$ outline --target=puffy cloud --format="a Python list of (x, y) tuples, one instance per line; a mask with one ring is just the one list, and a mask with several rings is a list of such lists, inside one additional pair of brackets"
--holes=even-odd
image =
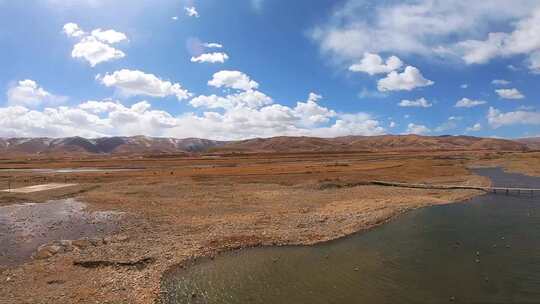
[(467, 84), (463, 84), (459, 86), (461, 87), (459, 88), (465, 89), (469, 88), (469, 85)]
[(410, 91), (416, 88), (430, 86), (434, 84), (434, 82), (425, 78), (417, 68), (411, 66), (407, 66), (404, 71), (400, 73), (393, 71), (384, 78), (378, 81), (378, 91), (392, 91), (405, 90)]
[(520, 99), (524, 99), (525, 97), (520, 91), (514, 88), (510, 89), (499, 89), (495, 91), (499, 96), (500, 98), (507, 99), (511, 99), (515, 100)]
[[(217, 87), (239, 88), (237, 92), (224, 96), (198, 96), (190, 101), (191, 105), (202, 110), (202, 112), (173, 115), (165, 111), (153, 109), (151, 104), (145, 101), (128, 106), (112, 100), (88, 101), (76, 106), (51, 107), (38, 111), (19, 106), (10, 106), (0, 109), (0, 136), (50, 136), (54, 137), (75, 136), (95, 137), (100, 136), (137, 135), (142, 134), (150, 136), (169, 137), (197, 137), (227, 140), (284, 135), (293, 136), (314, 136), (329, 137), (349, 135), (379, 135), (385, 133), (385, 129), (378, 120), (367, 113), (338, 113), (319, 104), (323, 96), (311, 92), (306, 101), (297, 102), (294, 107), (277, 104), (271, 97), (253, 88), (258, 86), (246, 74), (233, 73), (235, 77), (213, 77), (222, 80), (217, 82)], [(155, 76), (138, 71), (122, 70), (97, 78), (105, 85), (119, 89), (123, 94), (134, 95), (164, 96), (180, 94), (183, 98), (187, 93), (178, 91), (174, 84), (161, 80)]]
[[(402, 55), (421, 55), (435, 57), (460, 57), (469, 63), (486, 62), (494, 57), (518, 54), (527, 54), (538, 49), (540, 37), (538, 26), (538, 0), (515, 0), (510, 4), (505, 0), (476, 1), (460, 0), (434, 0), (397, 1), (347, 0), (337, 7), (328, 22), (313, 29), (312, 36), (319, 44), (323, 53), (331, 55), (333, 60), (352, 62), (367, 52), (374, 53), (390, 53)], [(514, 27), (511, 33), (490, 33), (490, 25), (495, 25), (499, 28)], [(477, 39), (482, 36), (486, 39)]]
[(431, 132), (431, 130), (427, 127), (423, 125), (413, 124), (415, 123), (409, 123), (407, 127), (406, 133), (409, 134), (414, 134), (421, 135), (426, 134)]
[(131, 70), (123, 69), (106, 75), (102, 77), (98, 75), (97, 79), (104, 85), (108, 87), (114, 87), (118, 89), (121, 94), (128, 96), (135, 96), (142, 95), (156, 97), (176, 96), (177, 100), (181, 100), (189, 98), (192, 95), (178, 83), (172, 83), (169, 81), (165, 81), (152, 74), (148, 74), (138, 70)]
[(78, 25), (74, 23), (67, 23), (64, 27), (64, 33), (70, 37), (73, 37), (81, 39), (74, 46), (71, 55), (74, 58), (80, 58), (86, 60), (93, 67), (100, 63), (122, 58), (126, 56), (124, 52), (112, 46), (112, 44), (127, 40), (127, 36), (123, 33), (112, 30), (95, 29), (89, 35), (80, 29)]
[(401, 107), (420, 107), (427, 108), (432, 107), (433, 104), (428, 101), (424, 98), (419, 98), (421, 99), (413, 100), (402, 100), (398, 105)]
[(336, 113), (334, 111), (319, 105), (318, 102), (323, 97), (315, 93), (310, 93), (307, 102), (298, 102), (294, 109), (294, 113), (301, 118), (304, 125), (310, 126), (322, 124), (329, 122), (331, 118), (336, 116)]
[(93, 67), (100, 63), (122, 58), (125, 57), (125, 53), (120, 50), (114, 48), (107, 44), (100, 41), (91, 35), (90, 37), (83, 38), (79, 43), (77, 43), (74, 47), (72, 51), (72, 58), (81, 58), (87, 61)]
[(205, 53), (200, 55), (196, 57), (191, 57), (191, 62), (206, 63), (224, 63), (225, 61), (229, 59), (229, 57), (226, 53), (220, 52), (214, 52), (212, 53)]
[(522, 110), (511, 112), (502, 112), (496, 108), (490, 107), (487, 116), (488, 123), (494, 128), (498, 128), (503, 126), (516, 125), (520, 124), (525, 125), (540, 125), (540, 113), (536, 112), (522, 111)]
[(197, 7), (192, 6), (190, 7), (185, 7), (185, 12), (187, 16), (192, 17), (198, 18), (200, 16), (196, 8)]
[[(458, 52), (462, 52), (464, 61), (470, 64), (479, 63), (485, 63), (496, 57), (506, 57), (523, 54), (534, 56), (540, 49), (540, 6), (531, 7), (532, 11), (531, 15), (521, 19), (515, 23), (515, 27), (513, 31), (509, 33), (501, 32), (490, 32), (485, 40), (467, 40), (457, 44)], [(531, 65), (531, 69), (534, 69), (534, 65)]]
[(118, 32), (114, 30), (104, 30), (97, 28), (99, 29), (92, 30), (91, 35), (101, 41), (106, 43), (113, 44), (126, 40), (127, 40), (127, 36), (124, 33)]
[(389, 57), (386, 62), (382, 59), (380, 55), (376, 54), (369, 53), (365, 53), (363, 58), (360, 63), (351, 65), (349, 68), (350, 71), (357, 72), (364, 72), (370, 75), (380, 74), (382, 73), (386, 74), (399, 69), (402, 67), (403, 63), (398, 57), (394, 56)]
[(462, 98), (462, 99), (456, 102), (455, 107), (460, 108), (470, 108), (486, 104), (488, 102), (481, 100), (474, 100), (467, 98)]
[(467, 132), (477, 132), (482, 130), (482, 125), (479, 123), (477, 123), (472, 126), (467, 128), (466, 129)]
[(493, 85), (500, 86), (505, 86), (511, 84), (511, 82), (507, 80), (501, 79), (496, 79), (491, 82)]
[(273, 100), (265, 94), (258, 91), (250, 90), (223, 97), (215, 95), (206, 96), (202, 95), (194, 98), (190, 101), (190, 104), (195, 107), (202, 107), (210, 109), (216, 109), (220, 108), (225, 109), (233, 109), (238, 107), (245, 108), (256, 109), (266, 105), (272, 104)]
[(166, 130), (179, 126), (176, 118), (164, 111), (152, 110), (150, 104), (145, 101), (140, 102), (128, 107), (113, 101), (88, 101), (77, 106), (69, 107), (64, 106), (53, 108), (46, 108), (42, 111), (30, 110), (21, 106), (13, 106), (0, 109), (0, 136), (6, 137), (19, 136), (47, 136), (51, 137), (80, 136), (90, 137), (123, 135), (128, 136), (147, 134), (157, 136), (165, 134)]
[(7, 94), (7, 100), (10, 105), (19, 105), (29, 107), (35, 107), (39, 106), (43, 104), (53, 104), (60, 103), (64, 102), (67, 98), (63, 96), (57, 96), (50, 93), (43, 88), (38, 85), (35, 81), (28, 79), (17, 82), (17, 85), (12, 86), (8, 89)]
[[(9, 123), (19, 123), (11, 128), (2, 128), (0, 135), (5, 136), (62, 136), (77, 135), (81, 136), (128, 135), (146, 134), (150, 136), (197, 137), (220, 139), (242, 139), (256, 137), (267, 137), (280, 135), (299, 136), (316, 136), (329, 137), (349, 135), (383, 135), (385, 131), (379, 122), (366, 113), (346, 114), (337, 115), (335, 122), (306, 126), (303, 117), (293, 109), (279, 104), (268, 105), (257, 109), (240, 107), (229, 110), (223, 113), (213, 112), (205, 112), (201, 115), (188, 113), (175, 117), (166, 112), (151, 110), (147, 104), (143, 104), (140, 108), (136, 105), (128, 107), (106, 100), (104, 106), (95, 101), (91, 104), (84, 104), (77, 108), (61, 108), (47, 111), (56, 114), (48, 117), (46, 113), (33, 111), (31, 115), (25, 110), (16, 115), (12, 113), (6, 115), (9, 119)], [(0, 126), (4, 127), (8, 122), (4, 121), (3, 111), (0, 107)], [(23, 122), (31, 126), (22, 126)], [(28, 116), (36, 116), (30, 120)]]
[(239, 71), (233, 71), (223, 70), (225, 71), (220, 71), (214, 74), (212, 79), (207, 84), (218, 88), (229, 88), (247, 91), (253, 89), (257, 89), (259, 85), (256, 81), (251, 80), (249, 76)]
[(70, 37), (80, 37), (86, 34), (85, 33), (81, 28), (80, 28), (78, 24), (74, 23), (68, 23), (64, 25), (63, 30), (66, 35)]

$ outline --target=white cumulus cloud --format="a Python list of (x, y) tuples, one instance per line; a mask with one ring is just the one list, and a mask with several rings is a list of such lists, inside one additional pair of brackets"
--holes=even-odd
[(455, 107), (460, 108), (470, 108), (486, 104), (488, 102), (481, 100), (475, 100), (467, 98), (462, 98), (462, 99), (456, 102)]
[(362, 72), (370, 74), (368, 75), (382, 74), (386, 74), (399, 69), (403, 66), (403, 62), (399, 58), (395, 56), (389, 57), (385, 62), (380, 55), (376, 54), (369, 53), (365, 53), (363, 58), (360, 63), (353, 64), (349, 68), (350, 71), (357, 72)]
[(490, 107), (487, 116), (488, 123), (494, 128), (498, 128), (503, 126), (516, 125), (540, 125), (540, 112), (525, 111), (521, 110), (510, 112), (502, 112), (496, 108)]
[(256, 89), (260, 86), (256, 81), (251, 80), (249, 76), (239, 71), (223, 70), (215, 73), (210, 81), (208, 81), (208, 85), (219, 88), (229, 88), (247, 91), (247, 90)]
[(127, 36), (123, 33), (113, 30), (103, 30), (98, 28), (98, 29), (93, 30), (91, 33), (92, 36), (103, 42), (110, 43), (108, 44), (113, 44), (118, 43), (122, 41), (127, 40)]
[[(494, 58), (523, 55), (531, 57), (540, 50), (540, 3), (536, 0), (515, 0), (510, 2), (506, 0), (474, 1), (462, 0), (444, 0), (385, 1), (369, 0), (346, 0), (337, 5), (326, 23), (316, 26), (312, 32), (313, 39), (319, 43), (322, 52), (338, 62), (353, 63), (365, 53), (388, 53), (406, 56), (417, 55), (435, 58), (448, 57), (462, 60), (467, 63), (484, 63)], [(537, 67), (538, 60), (531, 60), (530, 68)], [(507, 28), (511, 29), (507, 32), (499, 32)]]
[(33, 80), (28, 79), (20, 81), (15, 85), (11, 86), (10, 87), (7, 92), (7, 100), (10, 105), (19, 105), (29, 107), (35, 107), (39, 106), (43, 104), (55, 104), (64, 102), (67, 98), (63, 96), (59, 96), (52, 94), (39, 85)]
[(412, 66), (407, 66), (404, 71), (400, 73), (393, 71), (384, 78), (378, 81), (378, 91), (396, 91), (403, 90), (410, 91), (416, 88), (430, 86), (434, 84), (434, 82), (425, 78), (417, 68)]
[[(87, 101), (78, 105), (47, 107), (42, 110), (32, 110), (25, 106), (16, 105), (0, 108), (0, 136), (6, 137), (49, 136), (55, 137), (72, 136), (96, 137), (101, 136), (129, 136), (143, 134), (149, 136), (185, 138), (194, 137), (228, 140), (284, 135), (291, 136), (313, 136), (330, 137), (352, 135), (380, 135), (387, 132), (378, 119), (365, 112), (339, 113), (321, 104), (322, 96), (311, 92), (306, 100), (298, 102), (292, 107), (276, 103), (272, 98), (257, 90), (258, 84), (242, 72), (235, 73), (222, 73), (213, 78), (215, 86), (239, 90), (224, 96), (199, 96), (190, 100), (190, 105), (202, 111), (187, 112), (177, 115), (153, 108), (151, 104), (144, 101), (128, 106), (112, 100)], [(122, 94), (131, 95), (162, 96), (174, 95), (181, 99), (189, 96), (188, 92), (184, 90), (177, 84), (162, 80), (156, 76), (138, 71), (120, 70), (97, 79), (106, 86), (117, 88)]]
[(64, 25), (63, 30), (66, 35), (70, 37), (80, 37), (86, 34), (85, 33), (81, 28), (80, 28), (78, 24), (74, 23), (68, 23)]
[(191, 58), (191, 62), (204, 63), (224, 63), (227, 59), (228, 61), (229, 57), (226, 53), (220, 52), (214, 52), (212, 53), (205, 53), (198, 56), (194, 57)]
[(142, 95), (156, 97), (176, 96), (178, 100), (188, 99), (191, 95), (188, 90), (184, 89), (179, 83), (171, 83), (173, 82), (163, 80), (152, 74), (145, 73), (138, 70), (133, 70), (123, 69), (106, 75), (102, 77), (98, 75), (97, 79), (104, 85), (108, 87), (113, 87), (119, 90), (120, 93), (127, 96), (138, 96)]
[(64, 33), (70, 37), (78, 38), (79, 40), (73, 47), (71, 55), (74, 58), (79, 58), (86, 61), (93, 67), (100, 63), (123, 58), (126, 56), (124, 52), (112, 46), (112, 44), (118, 43), (127, 40), (127, 36), (123, 33), (112, 30), (95, 29), (89, 34), (80, 29), (78, 25), (74, 23), (67, 23), (64, 27)]
[(424, 98), (423, 97), (416, 100), (402, 100), (398, 105), (401, 107), (419, 107), (428, 108), (433, 106), (433, 104), (428, 101)]
[(499, 96), (500, 98), (507, 99), (517, 100), (519, 99), (523, 99), (526, 97), (517, 89), (513, 88), (511, 89), (499, 89), (495, 91)]

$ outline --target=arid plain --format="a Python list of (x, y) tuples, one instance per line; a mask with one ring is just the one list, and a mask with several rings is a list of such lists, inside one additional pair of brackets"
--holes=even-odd
[[(40, 204), (52, 200), (73, 199), (84, 204), (83, 212), (90, 214), (106, 214), (110, 217), (84, 217), (90, 225), (103, 225), (109, 228), (92, 231), (92, 237), (71, 240), (34, 252), (33, 256), (0, 266), (0, 303), (154, 303), (159, 301), (161, 275), (172, 266), (184, 264), (195, 258), (215, 255), (222, 251), (256, 246), (318, 243), (375, 227), (409, 210), (436, 204), (462, 202), (483, 192), (471, 190), (439, 190), (398, 188), (370, 185), (376, 180), (447, 185), (463, 185), (486, 186), (491, 182), (470, 172), (469, 168), (477, 166), (501, 166), (512, 172), (540, 175), (540, 152), (506, 152), (481, 150), (477, 151), (275, 153), (231, 153), (190, 156), (183, 155), (122, 157), (87, 156), (78, 158), (14, 157), (0, 161), (0, 167), (11, 171), (0, 171), (0, 189), (14, 188), (46, 183), (67, 183), (76, 185), (64, 188), (26, 194), (0, 192), (0, 208), (24, 202)], [(41, 233), (68, 228), (61, 221), (46, 225)], [(104, 170), (84, 170), (72, 172), (53, 171), (64, 168), (100, 168)], [(0, 235), (9, 233), (10, 226), (0, 226)], [(16, 220), (24, 223), (33, 220), (30, 216)], [(28, 172), (24, 168), (41, 169)]]

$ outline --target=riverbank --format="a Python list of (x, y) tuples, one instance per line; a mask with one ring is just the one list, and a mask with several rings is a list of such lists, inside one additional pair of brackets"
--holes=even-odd
[[(153, 303), (159, 297), (161, 276), (168, 269), (197, 257), (215, 255), (221, 251), (256, 246), (313, 244), (330, 240), (375, 227), (409, 210), (432, 205), (463, 201), (482, 192), (467, 190), (402, 189), (364, 185), (367, 181), (378, 179), (413, 182), (488, 186), (489, 181), (468, 171), (460, 158), (432, 154), (419, 159), (417, 155), (369, 155), (287, 158), (230, 159), (202, 167), (188, 167), (181, 163), (143, 172), (119, 172), (102, 177), (108, 182), (99, 181), (97, 173), (76, 174), (71, 177), (73, 181), (88, 187), (88, 180), (98, 179), (94, 188), (79, 194), (78, 198), (87, 204), (90, 211), (119, 211), (125, 213), (121, 229), (122, 240), (56, 255), (46, 260), (33, 260), (19, 267), (1, 270), (0, 279), (4, 282), (0, 297), (11, 303)], [(34, 287), (30, 290), (26, 287), (30, 284)]]

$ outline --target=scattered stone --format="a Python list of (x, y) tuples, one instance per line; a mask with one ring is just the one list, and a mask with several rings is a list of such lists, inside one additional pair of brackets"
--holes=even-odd
[(34, 259), (47, 259), (63, 251), (64, 247), (54, 244), (46, 244), (41, 246), (40, 246), (36, 252), (33, 256)]
[(72, 241), (72, 245), (77, 248), (80, 249), (84, 249), (94, 245), (92, 243), (88, 238), (83, 238), (85, 239), (76, 240)]
[(476, 259), (475, 261), (476, 263), (480, 263), (480, 259)]
[(455, 300), (455, 297), (453, 296), (452, 296), (448, 299), (452, 302), (456, 301)]
[(354, 270), (355, 271), (359, 271), (360, 270), (359, 267), (355, 267)]

